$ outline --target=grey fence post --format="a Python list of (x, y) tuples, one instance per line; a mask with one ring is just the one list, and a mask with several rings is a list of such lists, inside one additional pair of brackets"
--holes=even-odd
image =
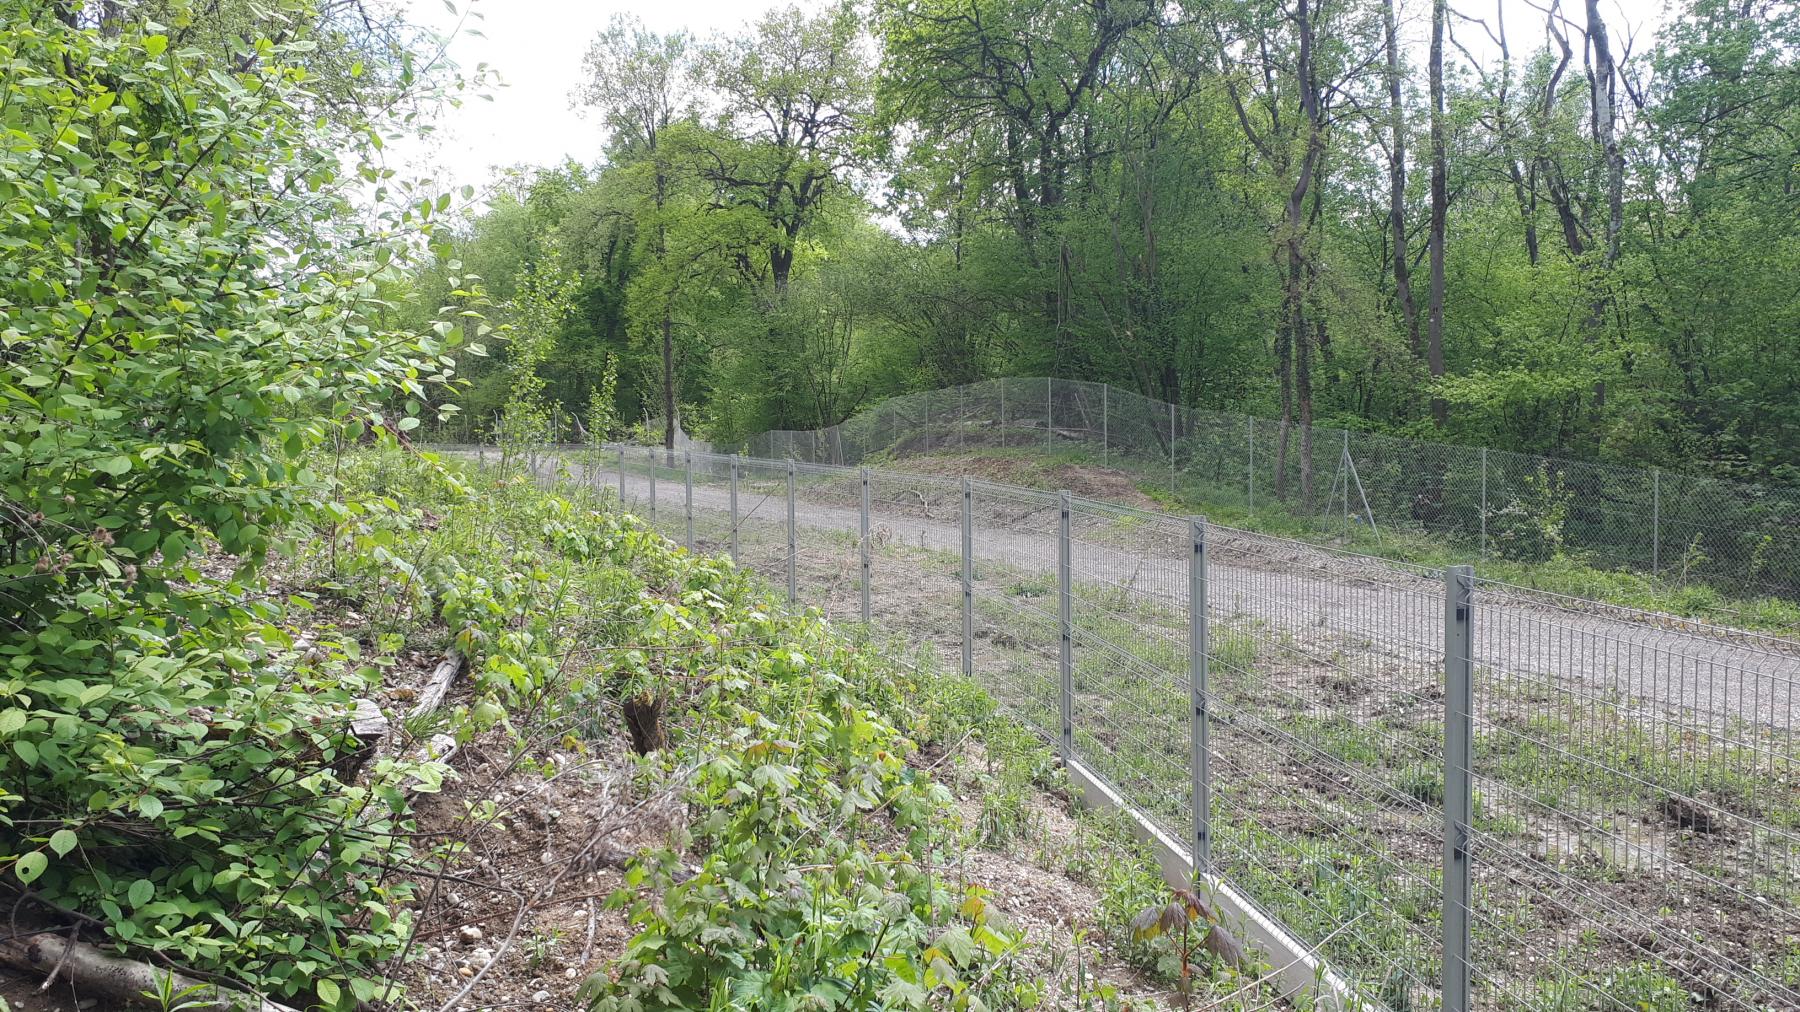
[(1652, 474), (1653, 481), (1652, 524), (1652, 573), (1660, 572), (1660, 469), (1653, 469)]
[(625, 501), (625, 484), (627, 447), (621, 443), (618, 452), (618, 484), (619, 498), (622, 506)]
[(957, 447), (959, 452), (964, 449), (965, 441), (965, 430), (967, 422), (966, 411), (966, 384), (958, 385), (958, 411), (956, 427), (957, 441)]
[(966, 477), (962, 481), (961, 555), (962, 563), (962, 671), (965, 677), (973, 677), (974, 608), (973, 603), (973, 545), (972, 480)]
[(1074, 758), (1073, 735), (1073, 685), (1071, 559), (1071, 495), (1066, 489), (1060, 492), (1060, 516), (1058, 558), (1058, 612), (1060, 632), (1059, 667), (1059, 706), (1061, 722), (1060, 751), (1065, 763)]
[(653, 528), (657, 521), (657, 501), (658, 497), (657, 478), (657, 451), (653, 448), (647, 451), (646, 457), (648, 464), (649, 508), (649, 516)]
[(1480, 533), (1479, 556), (1485, 558), (1487, 551), (1488, 480), (1488, 455), (1487, 448), (1483, 447), (1480, 451), (1480, 479), (1481, 483), (1480, 492)]
[(861, 615), (864, 624), (872, 621), (871, 596), (872, 547), (871, 542), (871, 482), (869, 469), (865, 467), (861, 471), (860, 534), (860, 557), (861, 579), (860, 595)]
[(691, 552), (694, 548), (693, 472), (692, 451), (687, 451), (684, 455), (684, 501), (685, 539), (686, 547)]
[(1210, 792), (1209, 637), (1204, 518), (1194, 517), (1189, 520), (1192, 546), (1189, 571), (1190, 643), (1190, 693), (1192, 705), (1191, 750), (1192, 859), (1196, 882), (1210, 872)]
[(1350, 522), (1350, 506), (1348, 493), (1351, 480), (1352, 465), (1350, 453), (1350, 432), (1345, 428), (1342, 432), (1342, 447), (1341, 468), (1343, 472), (1342, 489), (1342, 527), (1345, 537), (1349, 536)]
[(1470, 1007), (1470, 930), (1471, 878), (1470, 835), (1473, 818), (1472, 792), (1473, 680), (1474, 569), (1467, 565), (1448, 567), (1445, 572), (1445, 762), (1442, 920), (1444, 961), (1443, 959), (1442, 1012), (1466, 1012)]
[(787, 465), (786, 505), (787, 563), (786, 567), (788, 600), (791, 605), (797, 601), (797, 535), (795, 517), (796, 495), (796, 472), (794, 460), (790, 456)]
[(1248, 509), (1253, 511), (1255, 507), (1255, 464), (1254, 417), (1247, 417), (1248, 471)]
[(1005, 378), (997, 381), (999, 389), (999, 424), (1000, 444), (1003, 449), (1006, 444), (1006, 425)]
[(1054, 381), (1052, 377), (1046, 377), (1046, 452), (1053, 452), (1053, 415)]
[(1169, 446), (1170, 480), (1170, 493), (1172, 498), (1176, 493), (1176, 437), (1177, 433), (1176, 406), (1172, 401), (1169, 405), (1169, 421), (1170, 425)]
[(1103, 401), (1102, 420), (1102, 445), (1103, 467), (1108, 463), (1109, 439), (1109, 402), (1110, 384), (1102, 384)]
[(925, 451), (928, 455), (931, 451), (931, 391), (928, 387), (924, 392), (925, 444)]
[(738, 498), (741, 455), (734, 454), (731, 460), (729, 494), (729, 553), (735, 565), (739, 560), (739, 511)]

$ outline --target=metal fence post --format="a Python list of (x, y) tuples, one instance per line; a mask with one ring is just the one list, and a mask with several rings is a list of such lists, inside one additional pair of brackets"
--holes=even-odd
[(1172, 401), (1169, 405), (1169, 419), (1170, 429), (1169, 442), (1170, 494), (1172, 498), (1176, 493), (1176, 437), (1177, 433), (1176, 410), (1176, 405)]
[(1342, 453), (1340, 467), (1343, 472), (1342, 491), (1342, 527), (1345, 537), (1348, 538), (1350, 527), (1350, 505), (1348, 492), (1351, 479), (1350, 432), (1345, 428), (1342, 432)]
[(1480, 533), (1479, 556), (1485, 558), (1487, 551), (1488, 480), (1488, 457), (1487, 448), (1483, 447), (1480, 451), (1481, 486), (1480, 491)]
[(928, 455), (931, 451), (931, 391), (928, 387), (924, 392), (925, 444), (925, 451)]
[(962, 589), (962, 671), (965, 677), (973, 677), (974, 606), (973, 601), (973, 543), (972, 480), (964, 477), (962, 484), (961, 551), (962, 567), (961, 575)]
[(1061, 721), (1060, 752), (1065, 763), (1074, 758), (1073, 735), (1073, 687), (1071, 561), (1071, 495), (1066, 489), (1060, 492), (1060, 516), (1058, 558), (1058, 610), (1060, 633), (1059, 666), (1059, 705)]
[(1204, 517), (1191, 517), (1190, 524), (1192, 546), (1189, 571), (1190, 694), (1192, 703), (1191, 750), (1192, 859), (1196, 882), (1210, 872), (1210, 796), (1209, 637)]
[(684, 455), (684, 497), (685, 543), (689, 552), (694, 549), (693, 471), (692, 451), (687, 451)]
[(618, 452), (618, 463), (617, 470), (619, 499), (622, 506), (625, 502), (625, 480), (628, 448), (621, 443)]
[(1442, 1012), (1466, 1012), (1470, 1007), (1470, 926), (1471, 880), (1470, 835), (1473, 816), (1471, 773), (1472, 759), (1474, 568), (1465, 565), (1448, 567), (1445, 572), (1445, 733), (1443, 877), (1443, 955)]
[(735, 454), (731, 458), (729, 493), (729, 553), (735, 565), (739, 560), (739, 511), (738, 498), (741, 455)]
[(797, 535), (795, 518), (796, 496), (796, 470), (794, 460), (790, 456), (787, 465), (786, 505), (787, 563), (786, 567), (788, 600), (791, 605), (797, 601)]
[(960, 453), (965, 445), (965, 430), (967, 422), (966, 411), (966, 384), (958, 386), (958, 411), (956, 427), (957, 441), (957, 448)]
[(1046, 452), (1053, 452), (1053, 415), (1054, 381), (1052, 377), (1046, 377)]
[(1108, 461), (1109, 441), (1109, 402), (1110, 384), (1102, 384), (1103, 401), (1102, 420), (1102, 446), (1103, 466), (1107, 465)]
[(871, 541), (871, 482), (869, 469), (865, 467), (861, 471), (860, 532), (860, 557), (861, 579), (860, 595), (861, 615), (864, 624), (872, 620), (871, 597), (872, 546)]
[(997, 381), (999, 389), (999, 423), (1000, 445), (1003, 449), (1006, 444), (1006, 414), (1005, 391), (1005, 378)]
[(1660, 469), (1653, 469), (1652, 474), (1653, 483), (1652, 524), (1652, 572), (1656, 574), (1660, 569)]
[(655, 449), (651, 449), (646, 452), (649, 493), (649, 517), (653, 528), (657, 521), (657, 501), (658, 497), (657, 478), (657, 462)]
[(1255, 421), (1253, 417), (1247, 417), (1248, 451), (1248, 509), (1254, 512), (1255, 504), (1255, 443), (1254, 439)]

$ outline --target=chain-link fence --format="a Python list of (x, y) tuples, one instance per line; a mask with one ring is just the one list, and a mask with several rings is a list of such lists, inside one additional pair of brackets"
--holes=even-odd
[(921, 452), (1009, 448), (1083, 453), (1106, 465), (1126, 469), (1191, 501), (1282, 514), (1326, 534), (1355, 527), (1397, 541), (1425, 536), (1435, 548), (1451, 544), (1470, 557), (1538, 562), (1562, 555), (1595, 565), (1656, 574), (1671, 581), (1715, 587), (1732, 595), (1800, 597), (1800, 491), (1675, 473), (1395, 438), (1339, 429), (1288, 427), (1251, 416), (1184, 408), (1097, 383), (1047, 378), (1009, 378), (894, 397), (828, 430), (766, 432), (747, 441), (745, 453), (847, 466)]
[(1650, 1011), (1800, 1009), (1800, 773), (1794, 736), (1800, 644), (1546, 594), (1480, 578), (1467, 566), (1437, 571), (1116, 504), (988, 482), (792, 461), (612, 447), (564, 453), (561, 463), (583, 484), (612, 489), (672, 540), (732, 555), (799, 604), (963, 668), (1062, 751), (1076, 780), (1129, 807), (1170, 853), (1191, 864), (1281, 979), (1332, 1007)]

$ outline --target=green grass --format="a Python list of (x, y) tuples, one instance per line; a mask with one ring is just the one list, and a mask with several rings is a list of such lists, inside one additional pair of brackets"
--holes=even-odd
[[(1436, 981), (1429, 940), (1435, 938), (1442, 795), (1442, 704), (1394, 686), (1395, 695), (1369, 698), (1358, 716), (1332, 710), (1332, 687), (1351, 675), (1341, 658), (1354, 643), (1298, 643), (1254, 621), (1236, 620), (1213, 627), (1214, 749), (1258, 775), (1243, 783), (1215, 767), (1214, 848), (1227, 875), (1307, 939), (1323, 938), (1352, 919), (1357, 930), (1325, 947), (1325, 955), (1383, 1000), (1398, 1001), (1409, 980)], [(1634, 714), (1625, 699), (1575, 697), (1555, 684), (1496, 678), (1486, 674), (1484, 723), (1477, 731), (1476, 829), (1528, 855), (1540, 845), (1535, 826), (1574, 836), (1587, 823), (1615, 833), (1632, 820), (1655, 819), (1672, 794), (1689, 797), (1791, 833), (1800, 799), (1791, 781), (1797, 758), (1742, 721), (1704, 731), (1688, 716)], [(1180, 836), (1188, 824), (1186, 654), (1166, 647), (1186, 634), (1185, 616), (1153, 602), (1077, 583), (1073, 607), (1084, 632), (1126, 650), (1129, 661), (1077, 646), (1075, 661), (1077, 753), (1152, 818)], [(1620, 867), (1585, 847), (1562, 857), (1540, 856), (1537, 894), (1481, 880), (1477, 949), (1507, 990), (1595, 1008), (1597, 988), (1624, 988), (1660, 1011), (1668, 997), (1655, 967), (1626, 964), (1595, 935), (1572, 958), (1583, 974), (1558, 977), (1513, 959), (1545, 937), (1544, 903), (1559, 889), (1556, 872), (1592, 888), (1618, 888), (1621, 903), (1660, 869)], [(1000, 630), (1023, 643), (1055, 643), (1057, 631), (1046, 579), (1005, 566), (987, 565), (975, 601), (981, 628)], [(1794, 903), (1800, 882), (1724, 854), (1711, 858), (1680, 843), (1681, 827), (1664, 824), (1669, 857), (1746, 892)], [(1022, 651), (994, 678), (1054, 686), (1054, 664)], [(1263, 777), (1284, 764), (1336, 776), (1341, 763), (1355, 777), (1280, 790)], [(1051, 729), (1059, 724), (1052, 696), (1025, 699), (1027, 718)], [(1667, 888), (1718, 893), (1687, 874)], [(1410, 1007), (1423, 1007), (1431, 996), (1415, 986)], [(1606, 916), (1587, 912), (1584, 923), (1604, 924)]]

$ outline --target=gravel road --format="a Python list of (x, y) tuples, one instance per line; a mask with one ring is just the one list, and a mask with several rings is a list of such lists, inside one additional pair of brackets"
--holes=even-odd
[[(1800, 698), (1800, 643), (1698, 624), (1675, 618), (1477, 580), (1472, 655), (1476, 670), (1478, 711), (1485, 693), (1523, 685), (1551, 686), (1576, 704), (1599, 701), (1632, 709), (1646, 717), (1688, 724), (1754, 723), (1791, 742)], [(1410, 685), (1423, 678), (1441, 685), (1445, 614), (1443, 577), (1418, 568), (1248, 532), (1209, 527), (1207, 589), (1213, 619), (1273, 637), (1351, 678), (1383, 679)], [(1151, 637), (1172, 631), (1146, 616), (1186, 608), (1190, 544), (1185, 520), (1077, 500), (1070, 566), (1076, 581), (1113, 589), (1143, 607), (1130, 616)], [(979, 484), (973, 545), (978, 568), (1055, 575), (1058, 513), (1052, 494)], [(877, 540), (961, 555), (960, 496), (952, 480), (883, 471), (874, 480), (872, 520)], [(854, 474), (837, 478), (802, 472), (794, 509), (801, 552), (807, 551), (809, 530), (855, 535), (860, 528)], [(745, 525), (786, 524), (785, 477), (767, 465), (746, 475), (739, 491)], [(692, 496), (696, 513), (720, 521), (729, 513), (730, 493), (723, 477), (697, 472)], [(657, 513), (666, 526), (685, 512), (685, 485), (666, 475), (654, 483)], [(635, 460), (622, 490), (626, 501), (647, 514), (653, 483)], [(599, 484), (617, 490), (618, 471), (609, 467), (594, 475)]]

